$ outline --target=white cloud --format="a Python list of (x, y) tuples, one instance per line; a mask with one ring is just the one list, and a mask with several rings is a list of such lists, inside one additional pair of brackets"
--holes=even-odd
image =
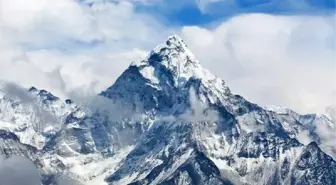
[(52, 41), (55, 42), (63, 37), (66, 37), (83, 41), (90, 41), (93, 39), (99, 39), (99, 36), (96, 32), (93, 24), (94, 18), (88, 8), (80, 5), (73, 0), (65, 0), (53, 1), (51, 2), (47, 0), (31, 0), (27, 1), (23, 0), (11, 0), (13, 1), (0, 0), (0, 24), (2, 31), (11, 37), (12, 41), (19, 43), (29, 43), (36, 42), (39, 44), (47, 44)]
[[(196, 94), (195, 89), (191, 88), (190, 87), (189, 94), (189, 99), (190, 107), (190, 111), (187, 110), (184, 114), (180, 115), (177, 119), (188, 120), (186, 121), (195, 122), (205, 122), (209, 121), (211, 122), (215, 122), (219, 121), (219, 114), (216, 110), (212, 110), (206, 103), (199, 101), (199, 99)], [(176, 120), (176, 118), (173, 119)]]
[(299, 133), (296, 137), (297, 140), (301, 143), (305, 145), (307, 145), (311, 142), (313, 141), (309, 135), (309, 131), (303, 131)]
[(200, 27), (184, 27), (181, 32), (186, 42), (202, 63), (206, 67), (220, 77), (226, 80), (228, 84), (235, 93), (241, 94), (251, 101), (265, 105), (270, 104), (290, 107), (301, 112), (324, 112), (324, 108), (334, 103), (336, 88), (334, 41), (335, 43), (335, 31), (334, 16), (325, 17), (319, 16), (275, 16), (263, 14), (248, 14), (246, 15), (238, 16), (222, 23), (212, 29), (208, 29)]
[(88, 88), (90, 84), (97, 82), (96, 91), (100, 91), (112, 84), (116, 77), (127, 67), (129, 63), (144, 56), (144, 51), (154, 47), (160, 38), (165, 38), (170, 30), (157, 22), (154, 18), (142, 13), (136, 13), (132, 3), (124, 1), (115, 3), (109, 2), (98, 2), (90, 6), (81, 4), (74, 0), (49, 1), (45, 0), (16, 0), (10, 1), (0, 0), (0, 36), (1, 40), (0, 47), (0, 79), (17, 83), (26, 86), (34, 85), (40, 88), (45, 88), (59, 95), (78, 87)]
[[(0, 79), (17, 83), (24, 86), (32, 85), (49, 90), (55, 94), (65, 96), (66, 92), (76, 89), (88, 89), (96, 93), (108, 87), (126, 68), (131, 61), (142, 59), (146, 52), (162, 41), (177, 28), (168, 27), (150, 14), (135, 12), (134, 1), (100, 2), (91, 5), (81, 4), (74, 0), (49, 1), (45, 0), (0, 0)], [(212, 28), (198, 27), (183, 27), (181, 33), (187, 44), (200, 60), (204, 66), (228, 82), (234, 92), (241, 94), (251, 101), (264, 105), (271, 104), (290, 107), (301, 112), (323, 112), (325, 107), (331, 105), (335, 97), (335, 57), (334, 50), (335, 33), (334, 16), (327, 17), (319, 16), (274, 16), (262, 14), (249, 14), (234, 17)], [(145, 1), (152, 4), (154, 1)]]
[(331, 125), (333, 126), (324, 123), (320, 123), (316, 128), (316, 131), (318, 135), (319, 135), (321, 139), (320, 148), (329, 155), (333, 157), (334, 158), (336, 158), (336, 149), (335, 144), (336, 140), (335, 129), (335, 125)]

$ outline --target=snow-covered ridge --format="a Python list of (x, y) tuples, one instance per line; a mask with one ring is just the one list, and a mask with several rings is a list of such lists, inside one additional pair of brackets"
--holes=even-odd
[(0, 110), (5, 110), (0, 112), (0, 119), (4, 124), (0, 124), (0, 128), (14, 133), (18, 136), (21, 142), (35, 147), (38, 149), (42, 149), (48, 141), (48, 139), (54, 135), (60, 130), (65, 119), (70, 113), (76, 109), (75, 105), (66, 103), (46, 90), (40, 90), (34, 87), (26, 89), (14, 96), (10, 94), (6, 94), (3, 98), (0, 99)]
[[(335, 179), (336, 167), (335, 161), (321, 150), (318, 142), (306, 146), (298, 141), (298, 134), (302, 131), (317, 135), (316, 125), (325, 123), (325, 120), (309, 115), (300, 115), (286, 108), (265, 109), (246, 100), (241, 96), (232, 94), (223, 80), (211, 74), (208, 70), (204, 69), (179, 36), (173, 35), (164, 43), (155, 48), (144, 60), (131, 64), (112, 86), (97, 96), (103, 99), (93, 99), (96, 107), (88, 114), (70, 100), (62, 100), (47, 91), (34, 88), (27, 90), (33, 96), (23, 101), (12, 100), (8, 98), (0, 99), (0, 112), (0, 128), (18, 136), (11, 139), (9, 134), (0, 137), (0, 153), (9, 150), (16, 154), (21, 152), (36, 162), (44, 178), (44, 185), (51, 185), (53, 175), (63, 172), (87, 184), (160, 185), (164, 184), (185, 185), (221, 185), (245, 183), (244, 185), (287, 183), (289, 179), (298, 182), (293, 184), (312, 184), (318, 180), (327, 185), (333, 185), (330, 180)], [(118, 119), (124, 115), (135, 115), (135, 119)], [(24, 143), (37, 148), (26, 153), (28, 147)], [(41, 119), (41, 115), (51, 115), (52, 119)], [(36, 128), (26, 123), (40, 126)], [(203, 119), (210, 115), (211, 119)], [(316, 176), (321, 171), (326, 172)]]
[(287, 115), (295, 117), (299, 117), (300, 116), (303, 118), (307, 118), (311, 119), (320, 120), (329, 124), (332, 128), (335, 127), (336, 123), (328, 115), (320, 113), (300, 114), (291, 109), (286, 107), (277, 106), (271, 105), (273, 106), (264, 106), (263, 108), (266, 110), (268, 110), (276, 113), (280, 115)]
[[(188, 100), (191, 95), (187, 92), (194, 87), (196, 94), (196, 100), (209, 105), (220, 113), (217, 121), (197, 122), (195, 119), (191, 121), (192, 130), (197, 130), (193, 137), (195, 141), (203, 151), (220, 163), (231, 163), (231, 167), (235, 170), (239, 171), (253, 163), (259, 163), (258, 168), (264, 168), (260, 160), (255, 158), (261, 155), (268, 161), (278, 160), (277, 156), (281, 155), (281, 151), (295, 150), (303, 145), (296, 140), (298, 130), (296, 126), (306, 130), (298, 120), (309, 120), (309, 124), (316, 124), (308, 118), (300, 119), (289, 119), (281, 117), (291, 113), (291, 110), (286, 108), (269, 110), (249, 102), (240, 96), (231, 94), (224, 81), (216, 77), (201, 66), (200, 62), (196, 60), (194, 55), (188, 50), (183, 42), (177, 35), (168, 38), (168, 41), (160, 45), (153, 50), (146, 59), (140, 62), (132, 64), (118, 79), (115, 84), (102, 94), (113, 99), (121, 99), (127, 102), (137, 102), (144, 103), (148, 110), (154, 110), (154, 115), (159, 111), (163, 111), (167, 116), (191, 108)], [(134, 179), (137, 183), (144, 184), (150, 184), (153, 177), (143, 177), (149, 173), (143, 172), (143, 175), (138, 174), (139, 179)], [(155, 154), (155, 156), (148, 156), (142, 150), (135, 152), (140, 154), (141, 158), (146, 157), (150, 158), (154, 161), (163, 160)], [(112, 174), (108, 182), (117, 182), (119, 178), (119, 172)], [(148, 146), (139, 145), (147, 149), (162, 151), (159, 147)], [(253, 173), (258, 171), (257, 167), (256, 169), (241, 174), (253, 177)], [(120, 173), (123, 172), (127, 176), (134, 171), (121, 168)], [(137, 170), (149, 165), (139, 162)], [(265, 179), (277, 170), (266, 172)], [(273, 166), (275, 170), (279, 164), (283, 161), (276, 161)], [(185, 125), (183, 121), (176, 121), (175, 125)], [(291, 162), (295, 162), (298, 153), (296, 153)], [(155, 129), (156, 122), (149, 130)], [(170, 146), (163, 141), (162, 145)], [(133, 99), (134, 95), (140, 99)], [(176, 138), (174, 132), (171, 137)], [(183, 141), (173, 139), (184, 144)], [(234, 164), (230, 161), (239, 161)], [(145, 141), (147, 138), (151, 142), (150, 138), (144, 137)], [(254, 182), (259, 182), (257, 177)], [(165, 132), (165, 137), (169, 137)], [(130, 161), (135, 160), (130, 157)]]
[(268, 106), (263, 106), (264, 109), (275, 112), (278, 114), (288, 114), (294, 111), (292, 111), (292, 110), (286, 107), (280, 106), (270, 105)]

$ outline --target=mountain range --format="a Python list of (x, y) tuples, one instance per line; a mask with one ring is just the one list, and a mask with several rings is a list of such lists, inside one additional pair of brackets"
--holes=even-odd
[(334, 185), (336, 181), (336, 148), (333, 143), (335, 127), (335, 122), (327, 116), (319, 114), (310, 114), (302, 115), (288, 108), (270, 107), (262, 107), (245, 99), (239, 95), (233, 94), (224, 81), (202, 67), (200, 63), (179, 36), (173, 34), (168, 40), (151, 51), (147, 58), (141, 61), (133, 62), (119, 77), (112, 86), (93, 97), (62, 100), (50, 92), (32, 87), (24, 91), (15, 86), (0, 101), (0, 153), (7, 158), (18, 155), (29, 159), (34, 162), (41, 176), (41, 184), (46, 185), (56, 185), (57, 176), (66, 175), (85, 185), (266, 185)]

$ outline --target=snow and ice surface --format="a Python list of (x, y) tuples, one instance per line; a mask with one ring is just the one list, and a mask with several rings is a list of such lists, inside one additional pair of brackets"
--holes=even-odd
[(53, 185), (57, 176), (66, 174), (86, 185), (234, 185), (291, 184), (319, 184), (334, 185), (336, 176), (335, 149), (333, 144), (335, 125), (328, 117), (316, 114), (301, 115), (288, 108), (269, 107), (265, 108), (250, 102), (238, 95), (232, 94), (225, 82), (206, 70), (177, 35), (172, 35), (168, 40), (151, 51), (148, 57), (141, 61), (132, 63), (112, 85), (102, 92), (86, 106), (67, 100), (62, 100), (49, 92), (32, 88), (26, 92), (32, 97), (29, 101), (11, 99), (8, 95), (0, 100), (0, 153), (5, 156), (20, 155), (27, 157), (36, 164), (42, 176), (42, 184)]

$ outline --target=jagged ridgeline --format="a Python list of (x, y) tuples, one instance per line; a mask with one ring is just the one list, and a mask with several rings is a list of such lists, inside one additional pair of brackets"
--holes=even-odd
[[(114, 84), (96, 96), (88, 98), (85, 103), (74, 100), (62, 100), (47, 91), (31, 88), (23, 93), (28, 99), (7, 95), (0, 100), (0, 152), (7, 157), (18, 155), (24, 156), (34, 162), (40, 172), (43, 185), (55, 184), (56, 177), (64, 174), (82, 184), (91, 185), (261, 185), (334, 185), (336, 176), (335, 149), (332, 144), (326, 145), (327, 139), (321, 130), (335, 131), (335, 124), (327, 116), (314, 114), (301, 115), (289, 109), (264, 108), (248, 101), (238, 95), (232, 94), (224, 81), (206, 70), (177, 35), (173, 35), (164, 43), (152, 50), (146, 59), (131, 64), (121, 75)], [(302, 133), (308, 138), (309, 142), (302, 141)]]

